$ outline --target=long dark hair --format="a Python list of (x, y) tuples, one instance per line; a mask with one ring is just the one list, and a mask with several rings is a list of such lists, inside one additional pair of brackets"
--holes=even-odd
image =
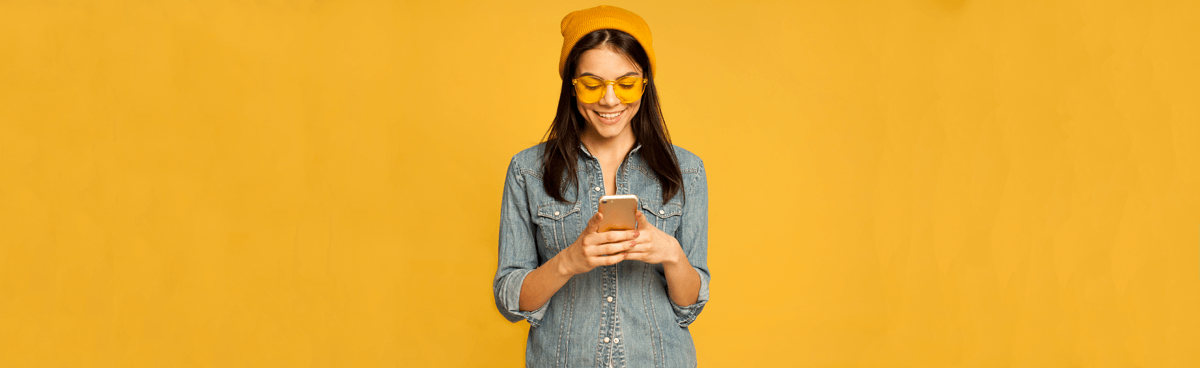
[(577, 41), (566, 59), (559, 102), (555, 118), (544, 139), (543, 162), (543, 185), (546, 192), (557, 201), (566, 202), (562, 192), (564, 187), (576, 187), (578, 183), (576, 162), (579, 154), (580, 138), (587, 122), (576, 107), (571, 80), (581, 55), (585, 52), (607, 44), (633, 60), (640, 68), (649, 81), (641, 98), (641, 105), (630, 123), (637, 142), (641, 144), (640, 152), (662, 187), (662, 200), (665, 204), (683, 188), (682, 174), (661, 111), (654, 78), (647, 54), (638, 41), (627, 33), (613, 29), (601, 29), (587, 34)]

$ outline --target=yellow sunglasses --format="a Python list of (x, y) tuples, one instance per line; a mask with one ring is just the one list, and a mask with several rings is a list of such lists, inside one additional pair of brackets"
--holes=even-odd
[(584, 76), (571, 80), (578, 100), (583, 103), (595, 103), (602, 99), (607, 91), (607, 86), (612, 84), (614, 93), (619, 100), (626, 104), (632, 103), (639, 100), (649, 80), (645, 78), (630, 76), (623, 77), (616, 80), (604, 80), (600, 78), (592, 76)]

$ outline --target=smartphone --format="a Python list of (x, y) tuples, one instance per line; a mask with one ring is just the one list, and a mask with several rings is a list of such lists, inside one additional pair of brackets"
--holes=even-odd
[(602, 196), (597, 210), (603, 214), (603, 218), (598, 226), (598, 231), (602, 232), (614, 230), (634, 230), (636, 226), (635, 214), (638, 208), (638, 197), (631, 194), (629, 195), (622, 195)]

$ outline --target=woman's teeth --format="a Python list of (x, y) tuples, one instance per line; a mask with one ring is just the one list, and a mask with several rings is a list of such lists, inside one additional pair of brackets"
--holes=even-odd
[(608, 113), (597, 113), (602, 117), (607, 119), (611, 119), (616, 117), (620, 115), (623, 111), (618, 111), (620, 112)]

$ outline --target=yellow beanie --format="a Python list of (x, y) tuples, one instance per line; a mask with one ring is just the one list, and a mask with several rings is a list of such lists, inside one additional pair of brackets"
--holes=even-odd
[(564, 79), (568, 78), (564, 71), (567, 58), (575, 43), (585, 35), (591, 32), (602, 29), (616, 29), (632, 35), (641, 45), (647, 54), (649, 59), (652, 75), (657, 76), (655, 58), (652, 46), (652, 36), (648, 25), (641, 17), (634, 13), (618, 7), (601, 5), (596, 7), (572, 12), (563, 18), (561, 22), (561, 33), (564, 37), (559, 66), (559, 75)]

